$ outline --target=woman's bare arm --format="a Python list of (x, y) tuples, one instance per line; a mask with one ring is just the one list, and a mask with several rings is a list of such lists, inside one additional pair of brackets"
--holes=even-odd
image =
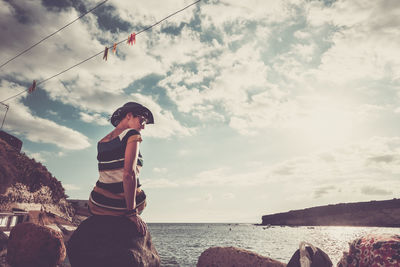
[[(134, 209), (136, 206), (136, 195), (137, 183), (136, 174), (134, 170), (136, 170), (137, 162), (139, 147), (139, 141), (128, 141), (126, 148), (125, 155), (124, 170), (123, 183), (125, 200), (126, 202), (128, 211)], [(145, 236), (147, 231), (147, 225), (139, 216), (135, 215), (136, 216), (129, 216), (129, 219), (134, 222), (138, 230), (138, 232)]]
[(123, 182), (124, 194), (127, 207), (128, 210), (133, 210), (136, 206), (136, 186), (137, 188), (136, 180), (136, 176), (135, 172), (136, 168), (137, 161), (139, 148), (139, 142), (133, 141), (127, 144), (125, 152), (124, 172), (123, 177)]

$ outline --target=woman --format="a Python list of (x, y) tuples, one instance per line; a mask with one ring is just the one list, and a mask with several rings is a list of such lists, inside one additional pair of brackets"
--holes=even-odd
[(144, 129), (146, 124), (154, 124), (153, 116), (150, 110), (140, 104), (133, 102), (128, 102), (114, 112), (111, 118), (111, 124), (116, 128), (98, 142), (98, 160), (99, 178), (95, 186), (90, 195), (89, 204), (89, 210), (94, 215), (127, 216), (131, 221), (135, 223), (140, 233), (145, 235), (147, 226), (138, 215), (142, 212), (146, 204), (146, 196), (140, 188), (139, 177), (140, 170), (143, 164), (142, 156), (139, 150), (139, 143), (142, 141), (140, 131)]

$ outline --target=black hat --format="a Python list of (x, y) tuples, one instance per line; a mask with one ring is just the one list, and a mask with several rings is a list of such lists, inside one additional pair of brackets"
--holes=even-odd
[(112, 125), (116, 127), (126, 115), (128, 112), (132, 112), (133, 117), (134, 116), (141, 116), (145, 117), (147, 121), (146, 123), (149, 124), (154, 124), (154, 120), (153, 115), (149, 109), (142, 105), (138, 103), (134, 102), (128, 102), (121, 107), (116, 110), (112, 115), (110, 120)]

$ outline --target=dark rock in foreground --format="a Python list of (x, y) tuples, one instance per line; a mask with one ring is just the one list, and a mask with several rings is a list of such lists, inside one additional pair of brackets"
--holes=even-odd
[(262, 216), (262, 225), (280, 225), (303, 226), (317, 226), (321, 225), (330, 226), (366, 226), (389, 227), (400, 227), (400, 199), (393, 199), (393, 200), (365, 202), (340, 204), (316, 207), (300, 210), (290, 211), (288, 212)]
[(63, 262), (66, 256), (66, 251), (61, 234), (49, 228), (30, 223), (22, 223), (15, 226), (10, 233), (10, 236), (8, 241), (7, 256), (7, 262), (14, 267), (30, 267), (34, 266), (47, 267), (54, 267)]
[(262, 256), (257, 254), (253, 252), (242, 249), (233, 247), (211, 247), (202, 253), (198, 260), (197, 267), (222, 267), (245, 266), (272, 267), (283, 267), (287, 265), (285, 264), (267, 257)]
[(72, 267), (86, 267), (90, 266), (103, 267), (108, 267), (112, 266), (125, 267), (141, 266), (145, 267), (150, 266), (160, 266), (160, 258), (151, 240), (149, 231), (144, 238), (137, 230), (135, 224), (125, 217), (111, 216), (91, 216), (80, 224), (69, 240), (67, 246), (68, 257)]

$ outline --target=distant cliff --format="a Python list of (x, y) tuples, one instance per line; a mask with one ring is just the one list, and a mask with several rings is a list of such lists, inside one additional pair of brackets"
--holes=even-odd
[(368, 226), (391, 227), (400, 227), (400, 199), (391, 199), (393, 200), (377, 201), (351, 203), (347, 203), (309, 208), (301, 210), (290, 211), (288, 212), (262, 216), (262, 225), (278, 225), (301, 226)]
[(62, 186), (61, 182), (56, 179), (42, 164), (30, 158), (23, 153), (19, 152), (19, 149), (11, 145), (0, 137), (0, 210), (5, 211), (14, 209), (33, 210), (41, 210), (53, 213), (60, 216), (71, 220), (74, 212), (73, 208), (66, 200), (65, 190)]

